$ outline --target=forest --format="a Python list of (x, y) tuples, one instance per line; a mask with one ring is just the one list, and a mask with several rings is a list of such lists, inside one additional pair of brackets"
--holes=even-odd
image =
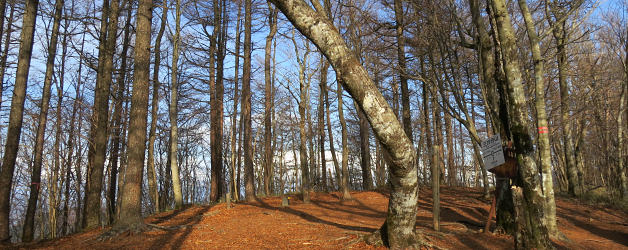
[[(371, 247), (408, 248), (487, 248), (548, 249), (574, 246), (570, 225), (585, 229), (593, 217), (582, 223), (566, 218), (581, 209), (615, 215), (599, 236), (607, 240), (591, 239), (587, 248), (628, 247), (627, 111), (628, 75), (628, 0), (267, 0), (0, 0), (0, 190), (0, 246), (47, 247), (36, 242), (55, 242), (93, 234), (101, 248), (148, 248), (141, 245), (105, 245), (113, 238), (161, 232), (166, 235), (193, 225), (209, 226), (204, 219), (181, 226), (168, 225), (178, 218), (206, 218), (217, 223), (229, 214), (236, 220), (252, 219), (254, 213), (296, 216), (313, 225), (299, 229), (309, 231), (323, 224), (350, 231), (350, 236), (332, 235), (345, 245), (328, 242), (299, 245), (274, 245), (267, 241), (238, 242), (233, 248)], [(498, 245), (450, 245), (442, 240), (444, 234), (471, 238), (488, 232)], [(318, 209), (358, 216), (372, 214), (361, 221), (327, 221), (313, 215)], [(462, 207), (459, 200), (479, 211), (474, 226), (449, 216)], [(487, 160), (484, 148), (493, 139), (506, 157), (497, 167)], [(240, 222), (241, 227), (256, 227), (268, 234), (279, 233), (267, 228), (282, 227), (280, 221)], [(194, 237), (168, 243), (185, 248), (218, 248), (217, 244), (188, 246)], [(454, 224), (467, 228), (466, 234), (451, 233)]]

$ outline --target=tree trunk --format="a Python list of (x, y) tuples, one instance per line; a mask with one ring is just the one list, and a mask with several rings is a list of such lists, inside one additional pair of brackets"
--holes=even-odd
[(117, 93), (115, 99), (113, 118), (113, 136), (110, 160), (111, 170), (109, 192), (109, 224), (113, 224), (116, 211), (116, 192), (117, 188), (116, 183), (116, 174), (119, 172), (118, 185), (122, 184), (124, 179), (124, 172), (121, 164), (119, 169), (120, 171), (116, 171), (117, 165), (123, 161), (119, 159), (121, 155), (121, 139), (124, 135), (122, 128), (123, 124), (123, 108), (124, 91), (126, 87), (125, 83), (126, 79), (128, 51), (130, 39), (130, 30), (131, 18), (129, 18), (131, 13), (131, 7), (128, 5), (127, 19), (125, 22), (123, 46), (121, 56), (120, 70), (117, 81)]
[(408, 85), (408, 80), (406, 74), (405, 40), (404, 35), (403, 7), (402, 0), (394, 0), (395, 23), (397, 23), (395, 27), (397, 43), (397, 51), (398, 67), (401, 91), (402, 119), (404, 130), (407, 136), (411, 141), (413, 140), (412, 125), (410, 106), (410, 99)]
[(330, 108), (330, 106), (328, 90), (327, 89), (324, 93), (326, 113), (327, 126), (327, 130), (329, 137), (329, 143), (330, 149), (332, 156), (332, 160), (334, 165), (335, 175), (335, 179), (336, 183), (338, 186), (338, 188), (342, 188), (341, 173), (340, 167), (336, 154), (334, 143), (333, 135), (331, 127)]
[(173, 51), (171, 75), (170, 96), (169, 112), (170, 126), (170, 143), (169, 147), (170, 167), (172, 175), (173, 191), (175, 203), (175, 209), (179, 209), (182, 208), (183, 202), (179, 170), (178, 159), (178, 93), (179, 86), (178, 81), (178, 64), (179, 54), (180, 38), (181, 0), (176, 0), (175, 21), (176, 28), (175, 29), (175, 33), (173, 37)]
[[(236, 25), (235, 48), (234, 87), (234, 95), (233, 102), (234, 104), (232, 120), (231, 148), (231, 192), (233, 196), (234, 201), (238, 201), (240, 189), (239, 188), (240, 170), (239, 166), (240, 158), (240, 147), (238, 147), (236, 151), (236, 145), (241, 140), (236, 140), (237, 136), (241, 136), (241, 133), (237, 133), (237, 120), (239, 96), (238, 88), (239, 78), (239, 71), (240, 63), (239, 65), (240, 53), (240, 33), (241, 11), (241, 1), (238, 1), (238, 11)], [(237, 174), (236, 171), (236, 164), (237, 166)]]
[(534, 159), (535, 155), (531, 137), (528, 131), (528, 113), (525, 104), (525, 98), (518, 61), (512, 57), (515, 53), (517, 47), (513, 30), (509, 15), (504, 0), (494, 0), (491, 1), (498, 32), (497, 32), (503, 54), (504, 70), (507, 76), (508, 88), (507, 94), (511, 111), (510, 116), (511, 128), (516, 156), (519, 167), (519, 177), (522, 183), (523, 189), (523, 203), (525, 206), (519, 208), (524, 210), (527, 216), (525, 224), (527, 228), (518, 228), (517, 231), (525, 230), (529, 233), (529, 237), (525, 237), (524, 242), (516, 242), (516, 247), (527, 248), (547, 249), (552, 247), (546, 226), (542, 221), (543, 205), (545, 201), (541, 189), (541, 184), (538, 175), (538, 170)]
[(447, 172), (448, 182), (449, 186), (456, 186), (457, 184), (456, 173), (457, 175), (456, 169), (454, 165), (454, 149), (453, 134), (454, 132), (451, 119), (452, 118), (447, 115), (444, 116), (445, 124), (445, 128), (447, 148), (447, 166), (448, 174)]
[(272, 104), (274, 86), (271, 77), (271, 54), (273, 38), (277, 31), (277, 9), (272, 7), (272, 5), (268, 2), (269, 14), (269, 24), (270, 28), (269, 33), (266, 38), (264, 63), (265, 85), (265, 108), (264, 127), (265, 137), (264, 146), (265, 150), (264, 177), (264, 191), (266, 195), (271, 195), (272, 191), (272, 176), (273, 152), (271, 143), (272, 141), (272, 123), (271, 121), (273, 109)]
[(545, 96), (544, 61), (540, 49), (539, 40), (532, 16), (527, 5), (526, 0), (518, 0), (518, 4), (520, 8), (526, 25), (526, 29), (530, 44), (534, 66), (535, 94), (535, 105), (537, 117), (537, 146), (539, 150), (542, 175), (542, 179), (543, 193), (545, 197), (544, 216), (548, 231), (551, 237), (557, 237), (559, 233), (556, 221), (556, 207), (555, 203), (551, 161), (551, 154), (548, 123), (546, 111)]
[(90, 229), (99, 226), (101, 222), (100, 217), (102, 184), (107, 145), (108, 131), (107, 127), (108, 121), (110, 86), (112, 78), (113, 60), (113, 53), (115, 53), (115, 48), (117, 25), (117, 20), (119, 7), (118, 0), (104, 0), (101, 24), (97, 75), (96, 78), (96, 87), (94, 91), (94, 103), (90, 129), (90, 139), (88, 155), (88, 183), (85, 194), (84, 229)]
[(154, 152), (156, 136), (156, 126), (158, 118), (159, 98), (159, 92), (160, 84), (159, 73), (161, 57), (161, 41), (164, 33), (167, 20), (168, 6), (167, 0), (162, 1), (162, 9), (160, 27), (155, 41), (154, 50), (154, 57), (155, 59), (154, 64), (152, 93), (151, 110), (151, 120), (149, 136), (148, 151), (148, 160), (147, 171), (149, 191), (152, 204), (154, 209), (153, 212), (161, 211), (159, 199), (159, 191), (157, 187), (157, 180), (155, 172), (155, 154)]
[[(348, 152), (348, 146), (347, 139), (348, 141), (346, 122), (344, 116), (343, 98), (342, 78), (339, 76), (337, 76), (337, 88), (338, 110), (338, 115), (341, 126), (342, 154), (342, 162), (341, 169), (342, 173), (341, 177), (342, 199), (347, 200), (352, 199), (349, 191)], [(334, 70), (338, 71), (335, 65)]]
[(390, 164), (390, 170), (392, 189), (387, 219), (383, 226), (373, 238), (380, 236), (385, 244), (393, 248), (404, 248), (414, 246), (417, 242), (414, 226), (416, 221), (417, 197), (417, 177), (414, 162), (415, 158), (413, 146), (389, 105), (370, 78), (366, 70), (361, 66), (329, 19), (311, 9), (308, 4), (301, 0), (274, 0), (272, 1), (304, 35), (314, 42), (325, 55), (336, 71), (343, 85), (365, 113), (377, 137), (391, 157)]
[[(440, 227), (440, 188), (439, 171), (440, 173), (439, 167), (440, 163), (439, 154), (432, 154), (433, 159), (431, 165), (432, 187), (433, 209), (432, 211), (433, 215), (433, 228), (435, 231), (439, 231)], [(436, 145), (432, 147), (432, 152), (440, 152), (440, 146)]]
[(369, 190), (373, 189), (373, 184), (371, 170), (370, 142), (369, 137), (370, 139), (369, 126), (368, 121), (365, 116), (365, 115), (356, 103), (355, 107), (358, 114), (359, 125), (360, 137), (360, 145), (361, 161), (360, 161), (362, 172), (363, 190)]
[(0, 243), (6, 242), (10, 242), (9, 223), (10, 225), (10, 201), (15, 165), (18, 151), (23, 119), (24, 104), (25, 100), (33, 43), (36, 19), (39, 1), (37, 0), (27, 0), (25, 10), (20, 38), (20, 47), (18, 57), (17, 70), (15, 80), (8, 127), (2, 166), (0, 170), (0, 186), (3, 187), (0, 191)]
[(329, 191), (328, 187), (327, 178), (327, 165), (325, 145), (325, 109), (324, 111), (325, 98), (327, 94), (327, 77), (329, 65), (327, 61), (321, 55), (321, 67), (319, 87), (320, 91), (319, 95), (318, 112), (318, 125), (319, 141), (319, 145), (321, 164), (321, 176), (323, 189), (324, 193)]
[(34, 219), (37, 202), (39, 195), (41, 179), (41, 170), (43, 158), (43, 153), (44, 135), (46, 127), (49, 106), (52, 78), (54, 71), (54, 64), (57, 51), (57, 47), (60, 23), (64, 4), (64, 0), (56, 0), (53, 25), (49, 44), (46, 64), (46, 68), (42, 98), (40, 105), (40, 113), (38, 119), (38, 125), (36, 135), (34, 158), (29, 196), (23, 229), (22, 242), (29, 242), (33, 240), (34, 230)]
[[(4, 86), (4, 76), (6, 71), (9, 46), (11, 38), (13, 21), (14, 11), (14, 4), (11, 4), (10, 14), (9, 15), (7, 29), (5, 37), (6, 37), (4, 45), (2, 49), (2, 55), (0, 58), (0, 106), (1, 108)], [(4, 32), (4, 24), (6, 11), (7, 5), (6, 7), (7, 0), (0, 0), (0, 16), (4, 18), (0, 18), (0, 41)], [(2, 45), (0, 42), (0, 48)]]
[(135, 43), (134, 81), (131, 100), (130, 117), (134, 118), (129, 121), (128, 144), (128, 166), (126, 172), (125, 181), (121, 194), (123, 198), (120, 205), (120, 216), (113, 226), (111, 230), (119, 231), (136, 230), (143, 225), (143, 221), (141, 212), (142, 178), (146, 146), (148, 101), (149, 97), (150, 42), (151, 38), (151, 30), (152, 10), (153, 4), (151, 0), (139, 0), (136, 25), (137, 29)]
[(223, 122), (223, 97), (224, 89), (223, 82), (224, 42), (224, 28), (222, 24), (221, 15), (222, 9), (218, 0), (213, 0), (214, 14), (214, 21), (215, 27), (211, 38), (210, 51), (210, 81), (211, 123), (211, 186), (210, 201), (214, 202), (218, 202), (223, 193), (223, 183), (222, 144)]
[[(625, 45), (625, 51), (624, 76), (624, 80), (622, 83), (622, 91), (620, 97), (620, 101), (619, 112), (617, 118), (618, 128), (618, 132), (617, 136), (618, 140), (618, 161), (617, 170), (619, 174), (620, 190), (621, 195), (624, 201), (628, 201), (628, 183), (625, 169), (626, 145), (624, 145), (624, 135), (626, 132), (625, 120), (626, 114), (626, 95), (628, 95), (628, 41), (624, 41)], [(626, 31), (628, 35), (628, 28)]]
[(242, 107), (244, 143), (244, 157), (245, 179), (245, 195), (247, 201), (252, 201), (256, 199), (254, 177), (252, 143), (252, 132), (251, 109), (251, 89), (250, 85), (251, 79), (251, 48), (252, 50), (251, 35), (252, 8), (251, 0), (245, 0), (245, 30), (243, 75), (242, 92)]

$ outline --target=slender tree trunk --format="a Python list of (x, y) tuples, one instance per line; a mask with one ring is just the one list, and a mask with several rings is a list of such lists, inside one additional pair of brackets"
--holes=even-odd
[(373, 185), (371, 169), (370, 143), (369, 140), (370, 135), (369, 130), (369, 125), (365, 115), (356, 103), (356, 107), (358, 115), (360, 135), (360, 139), (361, 165), (362, 172), (363, 190), (369, 190), (373, 189)]
[[(441, 160), (439, 158), (439, 154), (432, 154), (433, 159), (431, 165), (432, 187), (433, 211), (432, 209), (433, 217), (433, 228), (436, 232), (440, 230), (440, 187), (439, 172), (440, 172), (439, 168)], [(441, 146), (437, 145), (432, 146), (432, 152), (439, 152)]]
[(342, 83), (341, 84), (342, 79), (339, 77), (337, 77), (337, 88), (338, 110), (338, 115), (341, 127), (342, 147), (342, 164), (341, 168), (342, 173), (341, 177), (342, 199), (347, 200), (352, 199), (349, 191), (349, 183), (348, 160), (348, 139), (346, 123), (344, 116), (343, 98), (342, 96), (343, 92)]
[(148, 151), (148, 161), (147, 170), (149, 191), (151, 200), (154, 210), (153, 212), (157, 212), (161, 210), (159, 199), (159, 191), (157, 187), (157, 180), (155, 172), (155, 154), (154, 152), (156, 136), (156, 126), (158, 118), (159, 98), (159, 92), (160, 84), (159, 73), (161, 57), (161, 42), (167, 21), (168, 5), (167, 0), (162, 1), (162, 9), (160, 27), (155, 42), (154, 49), (155, 61), (154, 61), (152, 94), (151, 109), (151, 120), (149, 136)]
[(18, 57), (17, 70), (15, 80), (8, 127), (2, 166), (0, 170), (0, 186), (3, 187), (0, 191), (0, 243), (6, 242), (10, 242), (10, 233), (9, 229), (10, 219), (10, 202), (14, 172), (22, 127), (24, 106), (33, 44), (36, 19), (39, 2), (38, 0), (27, 0), (25, 10), (20, 38), (20, 47)]
[(454, 132), (452, 124), (451, 117), (444, 115), (445, 124), (447, 149), (447, 166), (448, 174), (447, 172), (448, 182), (449, 186), (456, 186), (457, 184), (456, 174), (457, 174), (454, 164), (454, 149), (453, 134)]
[[(503, 54), (504, 70), (507, 76), (508, 88), (507, 94), (511, 112), (510, 117), (514, 146), (519, 167), (519, 177), (522, 183), (523, 191), (523, 201), (524, 207), (517, 209), (522, 209), (527, 216), (524, 224), (518, 223), (518, 233), (523, 231), (528, 234), (523, 237), (523, 241), (515, 241), (515, 248), (526, 249), (534, 248), (541, 249), (547, 249), (552, 247), (546, 226), (542, 221), (543, 205), (545, 202), (538, 174), (538, 170), (536, 166), (534, 149), (528, 127), (528, 122), (529, 116), (525, 104), (525, 98), (518, 61), (512, 57), (515, 53), (517, 47), (513, 30), (509, 15), (504, 0), (491, 0), (498, 32), (497, 32)], [(526, 228), (519, 228), (524, 225)]]
[[(239, 194), (240, 190), (239, 186), (240, 170), (239, 166), (240, 158), (240, 147), (238, 147), (236, 151), (236, 145), (241, 140), (236, 140), (237, 135), (241, 136), (241, 133), (237, 133), (237, 120), (239, 97), (239, 90), (238, 86), (239, 82), (239, 71), (240, 63), (239, 65), (240, 53), (240, 38), (241, 6), (241, 1), (238, 1), (238, 11), (236, 25), (235, 50), (235, 67), (234, 78), (234, 95), (233, 102), (234, 104), (232, 120), (231, 148), (231, 192), (235, 201), (239, 201)], [(236, 171), (236, 166), (238, 166), (237, 169), (237, 174)]]
[(272, 123), (271, 121), (273, 109), (272, 105), (273, 93), (273, 82), (271, 78), (271, 54), (273, 38), (277, 31), (277, 9), (273, 7), (270, 3), (268, 3), (269, 11), (269, 24), (270, 28), (269, 33), (266, 38), (265, 51), (264, 71), (265, 77), (265, 108), (264, 127), (265, 137), (264, 146), (265, 150), (264, 177), (264, 191), (266, 195), (270, 195), (272, 192), (272, 174), (273, 154), (271, 142), (272, 140)]
[(120, 216), (111, 229), (117, 231), (136, 230), (143, 225), (143, 221), (141, 211), (141, 199), (142, 175), (146, 150), (147, 122), (147, 117), (149, 93), (150, 47), (152, 11), (153, 4), (151, 0), (139, 0), (136, 25), (134, 80), (131, 101), (130, 117), (134, 117), (129, 121), (128, 144), (128, 166), (126, 172), (124, 185), (121, 191), (122, 198), (120, 206)]
[(401, 91), (402, 117), (403, 124), (405, 133), (411, 141), (413, 140), (412, 125), (411, 115), (410, 108), (410, 99), (408, 86), (408, 82), (406, 74), (405, 40), (404, 35), (403, 7), (402, 0), (394, 0), (394, 4), (395, 20), (396, 25), (395, 27), (397, 43), (397, 54), (399, 75)]
[(392, 188), (386, 221), (380, 230), (370, 238), (383, 239), (384, 244), (393, 248), (404, 248), (414, 246), (418, 243), (414, 229), (416, 221), (417, 197), (417, 177), (414, 164), (415, 152), (411, 143), (397, 119), (395, 114), (368, 75), (367, 71), (361, 66), (329, 19), (311, 9), (308, 4), (301, 0), (274, 0), (272, 1), (303, 34), (315, 43), (328, 59), (336, 71), (343, 85), (364, 111), (377, 137), (391, 157), (390, 164), (390, 171)]
[(324, 193), (329, 191), (328, 187), (327, 178), (327, 165), (325, 145), (325, 111), (324, 106), (327, 93), (327, 77), (329, 65), (325, 58), (321, 55), (321, 67), (319, 87), (320, 91), (319, 95), (318, 112), (318, 122), (319, 144), (320, 153), (321, 161), (321, 175), (323, 189)]
[(49, 44), (46, 64), (46, 68), (42, 98), (40, 105), (40, 114), (39, 114), (35, 145), (34, 160), (32, 167), (32, 173), (29, 197), (28, 202), (23, 229), (22, 242), (29, 242), (33, 240), (34, 230), (34, 220), (35, 212), (39, 195), (41, 179), (41, 170), (43, 158), (43, 153), (44, 135), (46, 127), (48, 114), (52, 79), (54, 72), (54, 65), (57, 49), (59, 30), (64, 3), (64, 0), (56, 0), (53, 25)]
[[(4, 77), (6, 69), (7, 64), (7, 60), (11, 35), (12, 33), (12, 29), (11, 27), (13, 23), (14, 9), (14, 4), (11, 4), (10, 14), (9, 15), (7, 29), (5, 37), (6, 37), (4, 45), (2, 49), (2, 55), (0, 58), (0, 108), (2, 105), (2, 99), (4, 87)], [(0, 41), (4, 32), (4, 24), (6, 11), (7, 5), (6, 7), (7, 0), (0, 0), (0, 16), (3, 18), (0, 18)], [(0, 48), (2, 45), (0, 42)]]
[(252, 51), (251, 35), (252, 7), (251, 0), (245, 0), (245, 24), (244, 59), (242, 95), (242, 111), (244, 132), (243, 130), (244, 138), (244, 151), (245, 185), (245, 196), (247, 201), (252, 201), (256, 199), (254, 179), (252, 137), (251, 106), (251, 89), (250, 85), (251, 79), (251, 49)]
[(329, 95), (327, 90), (326, 89), (324, 98), (325, 98), (326, 117), (327, 123), (327, 130), (329, 137), (329, 144), (335, 171), (335, 177), (336, 183), (338, 186), (338, 188), (342, 188), (341, 175), (340, 165), (339, 165), (335, 149), (333, 135), (331, 127), (330, 108)]
[(170, 167), (172, 175), (173, 190), (175, 202), (175, 209), (182, 209), (183, 201), (179, 171), (178, 158), (178, 91), (179, 87), (178, 82), (178, 62), (179, 56), (181, 11), (181, 0), (176, 0), (175, 21), (176, 24), (175, 33), (173, 37), (173, 46), (172, 69), (171, 75), (170, 96), (169, 112), (170, 124), (170, 143), (169, 147)]
[(548, 123), (547, 119), (545, 99), (544, 59), (541, 54), (539, 40), (532, 16), (527, 5), (526, 0), (518, 0), (518, 4), (521, 10), (524, 19), (532, 53), (532, 57), (534, 65), (535, 95), (535, 104), (537, 119), (537, 144), (540, 154), (540, 160), (542, 175), (542, 179), (543, 193), (545, 197), (544, 215), (547, 228), (551, 237), (557, 237), (559, 233), (556, 221), (556, 207), (555, 203), (551, 161), (551, 154)]

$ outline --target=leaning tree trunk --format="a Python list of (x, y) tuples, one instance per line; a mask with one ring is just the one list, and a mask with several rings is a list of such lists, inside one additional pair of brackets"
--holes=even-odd
[(143, 222), (141, 210), (142, 180), (142, 175), (145, 157), (147, 128), (147, 117), (149, 93), (150, 47), (152, 10), (153, 4), (151, 0), (140, 0), (137, 13), (135, 48), (134, 80), (131, 101), (130, 117), (134, 117), (129, 121), (128, 142), (128, 166), (126, 172), (125, 181), (121, 192), (122, 198), (120, 206), (120, 216), (111, 229), (117, 231), (136, 230), (142, 226)]
[(540, 160), (542, 175), (543, 192), (545, 196), (545, 201), (544, 212), (545, 220), (549, 233), (551, 237), (557, 237), (559, 233), (556, 221), (556, 207), (554, 197), (554, 193), (551, 160), (551, 151), (550, 147), (548, 123), (547, 119), (545, 99), (544, 78), (544, 60), (541, 54), (538, 36), (534, 25), (534, 21), (527, 5), (526, 0), (517, 0), (524, 19), (532, 53), (532, 57), (534, 65), (535, 93), (535, 105), (537, 116), (537, 144), (540, 154)]
[(22, 242), (29, 242), (33, 240), (34, 230), (34, 219), (37, 202), (39, 195), (41, 179), (41, 170), (43, 158), (43, 152), (44, 136), (46, 125), (49, 106), (51, 86), (54, 69), (54, 65), (57, 49), (57, 45), (61, 18), (64, 2), (63, 0), (56, 0), (53, 25), (48, 50), (48, 57), (46, 63), (46, 68), (42, 98), (40, 105), (40, 112), (38, 120), (38, 125), (35, 144), (34, 161), (32, 167), (32, 173), (29, 197), (28, 202), (23, 229)]
[(9, 228), (10, 220), (9, 216), (10, 212), (10, 199), (14, 172), (19, 145), (21, 131), (23, 120), (24, 105), (33, 44), (36, 19), (39, 1), (37, 0), (27, 0), (23, 20), (22, 31), (20, 37), (20, 47), (18, 57), (17, 70), (15, 80), (8, 127), (2, 166), (0, 170), (0, 210), (0, 243), (11, 241)]
[(311, 9), (308, 4), (301, 0), (272, 0), (275, 4), (295, 26), (323, 52), (336, 71), (344, 87), (364, 111), (377, 137), (390, 156), (390, 171), (392, 188), (386, 221), (375, 236), (379, 235), (385, 244), (393, 248), (405, 248), (418, 244), (414, 228), (416, 220), (417, 204), (417, 175), (414, 163), (415, 158), (413, 145), (406, 135), (396, 116), (365, 70), (353, 54), (329, 19), (322, 13), (318, 13)]
[(526, 106), (521, 75), (517, 59), (512, 57), (516, 54), (517, 46), (511, 21), (504, 0), (491, 1), (497, 26), (498, 36), (503, 54), (504, 69), (509, 87), (507, 93), (509, 104), (511, 128), (516, 156), (519, 167), (519, 176), (522, 186), (523, 207), (518, 207), (526, 217), (521, 220), (525, 223), (517, 223), (517, 234), (525, 233), (524, 237), (515, 237), (515, 247), (521, 249), (529, 249), (533, 248), (542, 249), (552, 248), (547, 229), (542, 220), (544, 199), (538, 174), (538, 170), (534, 159), (535, 155), (532, 139), (528, 130), (528, 112)]

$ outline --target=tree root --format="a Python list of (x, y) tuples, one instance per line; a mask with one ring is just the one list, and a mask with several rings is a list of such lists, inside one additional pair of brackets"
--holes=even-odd
[(167, 230), (167, 227), (160, 226), (153, 224), (136, 223), (122, 226), (114, 226), (109, 230), (103, 233), (99, 236), (97, 238), (98, 241), (106, 241), (123, 236), (129, 236), (135, 234), (144, 233), (142, 232), (152, 231), (155, 227), (163, 230)]
[(408, 249), (436, 248), (441, 249), (433, 245), (426, 240), (422, 235), (422, 233), (417, 233), (415, 232), (413, 236), (408, 237), (404, 242), (398, 242), (397, 246), (391, 246), (388, 241), (387, 236), (383, 235), (381, 229), (378, 230), (370, 234), (363, 236), (362, 238), (367, 244), (377, 246), (383, 246), (391, 248)]

